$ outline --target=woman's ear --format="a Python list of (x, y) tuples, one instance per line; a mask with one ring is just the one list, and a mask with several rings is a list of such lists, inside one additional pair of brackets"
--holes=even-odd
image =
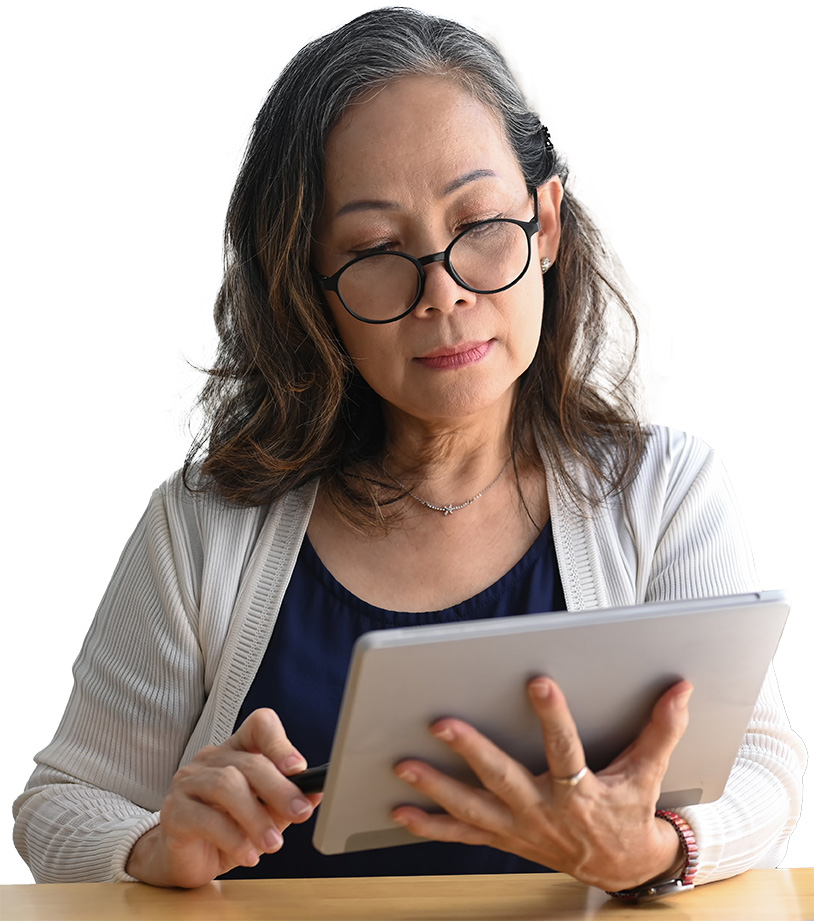
[(561, 232), (560, 208), (564, 192), (560, 178), (556, 176), (537, 188), (538, 204), (538, 216), (540, 227), (537, 244), (539, 260), (547, 257), (553, 264), (557, 255)]

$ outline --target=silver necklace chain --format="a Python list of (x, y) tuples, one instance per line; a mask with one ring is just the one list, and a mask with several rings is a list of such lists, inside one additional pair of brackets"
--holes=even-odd
[(492, 482), (479, 492), (464, 502), (458, 505), (449, 504), (444, 506), (439, 506), (429, 502), (417, 495), (398, 479), (382, 464), (382, 469), (388, 477), (394, 481), (410, 497), (425, 507), (435, 511), (442, 512), (445, 516), (449, 515), (470, 505), (480, 498), (494, 486), (502, 477), (509, 463), (508, 459), (497, 476)]

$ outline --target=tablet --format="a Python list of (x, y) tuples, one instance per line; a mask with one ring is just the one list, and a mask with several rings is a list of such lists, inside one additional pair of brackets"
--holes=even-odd
[(713, 801), (721, 795), (790, 609), (783, 592), (762, 593), (577, 612), (552, 613), (373, 631), (360, 637), (355, 645), (314, 833), (314, 844), (322, 853), (333, 854), (423, 841), (392, 821), (390, 813), (398, 804), (411, 803), (438, 811), (438, 807), (393, 775), (394, 764), (407, 757), (422, 759), (459, 778), (478, 783), (461, 758), (429, 733), (428, 726), (440, 717), (454, 716), (468, 721), (534, 773), (547, 769), (540, 728), (525, 689), (532, 676), (549, 675), (563, 688), (593, 771), (602, 769), (638, 736), (660, 694), (682, 677), (693, 682), (689, 726), (672, 757), (663, 782), (659, 809)]

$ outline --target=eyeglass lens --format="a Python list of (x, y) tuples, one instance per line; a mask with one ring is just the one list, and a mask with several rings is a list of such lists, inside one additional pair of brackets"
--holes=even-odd
[[(458, 238), (449, 251), (449, 264), (464, 285), (481, 293), (493, 292), (511, 286), (525, 273), (530, 257), (530, 239), (523, 227), (510, 221), (495, 220), (476, 224)], [(421, 286), (421, 271), (418, 265), (407, 256), (393, 252), (383, 252), (364, 257), (346, 267), (338, 280), (338, 291), (347, 308), (359, 317), (380, 322), (401, 316), (414, 305)]]

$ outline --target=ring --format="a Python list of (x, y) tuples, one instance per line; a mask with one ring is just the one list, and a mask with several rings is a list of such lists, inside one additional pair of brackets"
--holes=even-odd
[(586, 763), (579, 771), (572, 775), (565, 777), (558, 777), (551, 775), (553, 781), (559, 784), (571, 787), (576, 786), (584, 777), (588, 772), (588, 767)]

